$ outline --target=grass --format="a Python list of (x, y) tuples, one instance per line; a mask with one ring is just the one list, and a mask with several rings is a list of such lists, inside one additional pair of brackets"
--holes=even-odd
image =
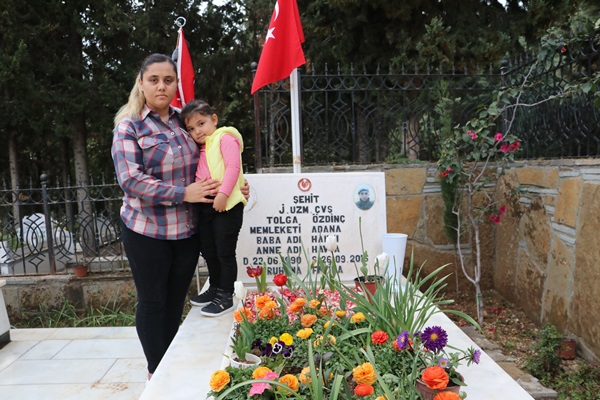
[(16, 328), (49, 328), (72, 327), (101, 327), (124, 326), (135, 326), (135, 312), (136, 304), (129, 306), (122, 306), (115, 301), (107, 303), (106, 305), (99, 308), (90, 307), (83, 312), (78, 311), (74, 304), (65, 300), (59, 309), (55, 309), (45, 306), (41, 306), (38, 311), (24, 313), (22, 317), (12, 325)]
[[(59, 309), (50, 308), (46, 306), (41, 306), (38, 311), (24, 313), (20, 319), (13, 323), (13, 328), (50, 328), (73, 327), (110, 327), (135, 326), (135, 314), (137, 303), (130, 305), (124, 306), (115, 301), (108, 302), (107, 304), (99, 308), (88, 307), (84, 312), (78, 311), (75, 305), (68, 301), (64, 301), (62, 305)], [(184, 307), (182, 320), (185, 318), (191, 307), (187, 301)]]

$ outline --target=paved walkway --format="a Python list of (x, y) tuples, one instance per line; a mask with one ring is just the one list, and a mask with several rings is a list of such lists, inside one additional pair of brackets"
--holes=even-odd
[(114, 327), (108, 328), (13, 329), (10, 332), (11, 342), (0, 350), (0, 399), (5, 400), (107, 400), (138, 400), (146, 386), (146, 370), (145, 359), (134, 327)]

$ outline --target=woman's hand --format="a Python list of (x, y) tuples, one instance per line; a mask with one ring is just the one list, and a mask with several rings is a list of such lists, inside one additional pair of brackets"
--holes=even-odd
[(218, 193), (218, 188), (220, 185), (219, 181), (210, 179), (210, 180), (197, 181), (193, 183), (185, 188), (184, 200), (185, 202), (196, 203), (200, 202), (205, 203), (212, 203), (214, 199), (207, 199), (206, 196), (216, 196)]
[(240, 189), (241, 192), (244, 196), (246, 200), (248, 200), (250, 196), (250, 188), (247, 180), (245, 178), (244, 180), (244, 186), (241, 186)]

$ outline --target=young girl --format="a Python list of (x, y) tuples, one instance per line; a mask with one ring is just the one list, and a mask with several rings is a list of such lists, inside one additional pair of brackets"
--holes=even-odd
[(237, 278), (236, 245), (243, 220), (243, 210), (246, 200), (239, 188), (245, 184), (241, 166), (241, 153), (243, 149), (243, 140), (241, 134), (234, 127), (222, 127), (217, 129), (218, 116), (209, 104), (201, 100), (194, 100), (186, 105), (181, 112), (182, 121), (193, 138), (200, 147), (200, 157), (196, 174), (196, 180), (215, 179), (222, 183), (212, 204), (206, 203), (199, 206), (199, 229), (201, 253), (207, 264), (210, 284), (209, 289), (191, 299), (191, 305), (202, 306), (201, 313), (206, 316), (219, 316), (233, 309), (234, 282)]

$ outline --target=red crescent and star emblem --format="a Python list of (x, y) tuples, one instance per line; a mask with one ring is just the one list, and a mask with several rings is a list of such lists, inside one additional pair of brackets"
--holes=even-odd
[(298, 181), (298, 187), (301, 191), (306, 192), (310, 190), (312, 186), (312, 184), (310, 180), (306, 178), (303, 178)]

